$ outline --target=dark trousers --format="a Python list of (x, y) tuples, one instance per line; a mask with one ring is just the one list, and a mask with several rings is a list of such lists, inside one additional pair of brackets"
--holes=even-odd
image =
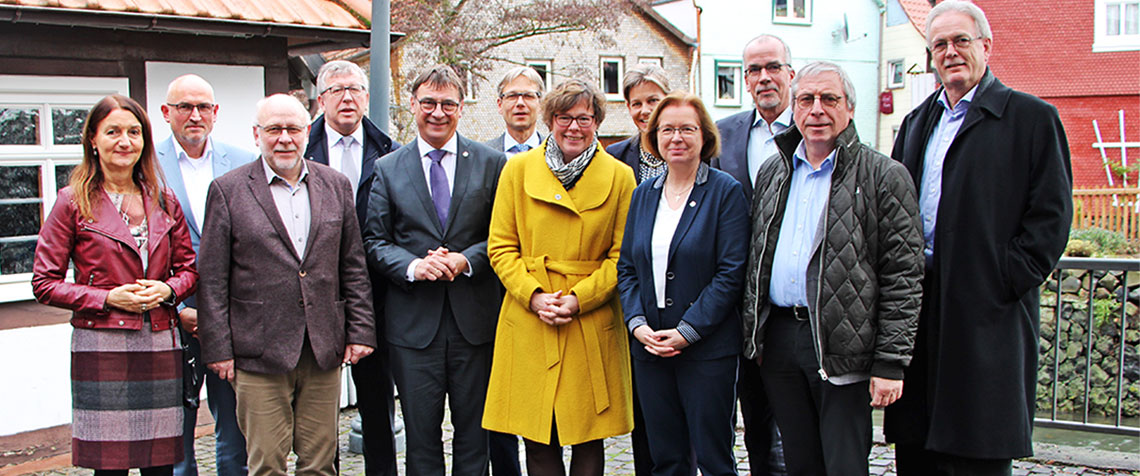
[(736, 476), (733, 446), (735, 431), (732, 424), (735, 399), (735, 384), (738, 360), (736, 356), (710, 360), (677, 360), (673, 359), (633, 360), (634, 374), (645, 419), (650, 452), (654, 463), (652, 472), (653, 476), (694, 476), (698, 467), (705, 476)]
[(764, 383), (783, 441), (784, 456), (788, 475), (865, 475), (869, 473), (868, 461), (872, 440), (869, 382), (865, 381), (844, 385), (835, 385), (821, 379), (809, 323), (805, 320), (801, 321), (774, 308), (767, 322), (763, 360), (761, 366)]
[(774, 470), (771, 463), (772, 449), (775, 439), (775, 423), (767, 395), (765, 391), (760, 369), (755, 360), (741, 356), (738, 370), (737, 391), (744, 428), (744, 441), (748, 456), (750, 472), (752, 476), (771, 476)]
[(521, 471), (518, 450), (518, 435), (488, 431), (490, 455), (489, 456), (493, 476), (521, 476)]
[[(238, 425), (236, 414), (236, 394), (230, 384), (202, 366), (207, 394), (206, 402), (215, 422), (215, 457), (216, 471), (219, 476), (245, 476), (247, 472), (247, 456), (245, 438)], [(198, 476), (194, 447), (194, 439), (198, 409), (185, 408), (183, 435), (183, 443), (184, 459), (173, 466), (174, 476)], [(182, 338), (192, 353), (200, 359), (201, 353), (199, 340), (179, 328)]]
[(896, 468), (899, 476), (1009, 476), (1012, 472), (1012, 461), (1008, 459), (979, 459), (962, 457), (928, 450), (913, 445), (897, 444), (896, 449)]
[(489, 450), (488, 433), (481, 425), (489, 377), (493, 345), (471, 345), (461, 334), (448, 306), (445, 302), (443, 316), (440, 327), (431, 343), (424, 350), (391, 345), (392, 369), (401, 399), (407, 442), (405, 476), (437, 476), (445, 473), (442, 427), (444, 412), (445, 396), (449, 404), (454, 434), (452, 442), (452, 474), (456, 476), (482, 476), (488, 472)]
[(397, 470), (394, 437), (392, 429), (395, 409), (393, 383), (387, 344), (378, 339), (378, 348), (371, 354), (350, 367), (357, 396), (356, 404), (360, 414), (366, 476), (397, 476)]
[[(631, 433), (631, 445), (633, 457), (635, 476), (650, 476), (652, 472), (653, 462), (649, 446), (649, 441), (646, 429), (646, 424), (644, 415), (639, 398), (639, 393), (635, 376), (631, 386), (632, 391), (634, 423), (634, 427)], [(633, 340), (631, 334), (631, 345), (641, 345)]]

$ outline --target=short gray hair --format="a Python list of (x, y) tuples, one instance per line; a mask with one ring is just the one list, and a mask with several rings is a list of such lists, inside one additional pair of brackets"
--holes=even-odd
[(829, 72), (837, 73), (841, 81), (844, 95), (848, 106), (848, 110), (854, 110), (856, 102), (855, 88), (850, 78), (844, 70), (837, 64), (825, 61), (819, 61), (810, 63), (802, 68), (795, 77), (791, 84), (791, 92), (794, 100), (801, 80)]
[(521, 76), (531, 81), (537, 88), (540, 98), (545, 88), (545, 84), (540, 75), (532, 68), (528, 66), (517, 66), (509, 70), (504, 74), (497, 87), (498, 96), (502, 96), (504, 89), (508, 83)]
[(420, 73), (413, 81), (410, 88), (411, 95), (416, 98), (416, 93), (420, 86), (426, 83), (438, 88), (439, 87), (451, 86), (457, 88), (459, 99), (462, 102), (465, 96), (465, 83), (456, 70), (450, 66), (443, 64), (437, 64)]
[(662, 67), (649, 63), (639, 63), (626, 71), (623, 82), (622, 90), (624, 99), (628, 102), (630, 98), (630, 91), (635, 87), (643, 83), (648, 82), (657, 86), (667, 95), (671, 90), (666, 73)]
[(770, 34), (760, 34), (746, 43), (744, 50), (754, 43), (767, 40), (778, 42), (783, 48), (785, 57), (784, 58), (784, 63), (791, 63), (791, 58), (790, 49), (786, 42), (783, 41), (780, 37)]
[(363, 69), (355, 63), (343, 60), (335, 60), (324, 64), (319, 70), (317, 78), (317, 87), (318, 93), (323, 93), (327, 87), (328, 79), (334, 76), (349, 75), (354, 75), (358, 77), (361, 85), (367, 92), (368, 86), (367, 77)]
[(992, 30), (984, 12), (978, 6), (971, 2), (956, 0), (945, 0), (933, 8), (927, 16), (925, 27), (925, 37), (929, 43), (930, 37), (930, 29), (933, 22), (937, 17), (945, 13), (952, 12), (956, 12), (970, 16), (974, 21), (978, 36), (987, 39), (992, 39)]

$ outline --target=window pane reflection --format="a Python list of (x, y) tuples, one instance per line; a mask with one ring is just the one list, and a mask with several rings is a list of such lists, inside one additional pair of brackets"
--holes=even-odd
[(27, 198), (36, 198), (40, 196), (40, 166), (13, 166), (11, 167), (0, 167), (0, 199)]
[(36, 145), (40, 144), (38, 132), (39, 118), (39, 110), (35, 108), (24, 108), (0, 107), (0, 145)]
[(36, 242), (35, 237), (25, 240), (0, 242), (0, 274), (10, 275), (8, 274), (32, 273), (33, 259)]
[(52, 108), (53, 144), (64, 145), (81, 144), (81, 137), (83, 125), (87, 113), (87, 109), (69, 108)]

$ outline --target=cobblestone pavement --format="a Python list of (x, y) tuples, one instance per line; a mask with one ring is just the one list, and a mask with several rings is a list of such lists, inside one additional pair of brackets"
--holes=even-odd
[[(1092, 468), (1026, 461), (1014, 461), (1013, 476), (1058, 476), (1091, 475), (1131, 476), (1138, 474), (1125, 471), (1109, 471)], [(364, 475), (363, 456), (348, 451), (350, 423), (357, 413), (353, 408), (341, 412), (339, 438), (341, 464), (341, 473), (347, 475)], [(628, 436), (607, 439), (605, 445), (607, 462), (606, 475), (633, 474), (632, 452)], [(895, 475), (893, 447), (877, 444), (872, 450), (869, 461), (871, 475)], [(216, 467), (213, 457), (214, 436), (207, 435), (197, 439), (195, 444), (200, 476), (216, 475)], [(748, 460), (743, 444), (743, 434), (738, 428), (735, 451), (739, 474), (743, 476), (748, 474)], [(55, 476), (63, 475), (76, 476), (92, 476), (93, 470), (70, 467), (53, 471), (35, 474)], [(444, 424), (444, 450), (449, 469), (451, 450), (451, 429), (449, 423)], [(399, 452), (398, 457), (398, 467), (402, 475), (404, 468), (404, 452)], [(131, 476), (138, 475), (137, 470), (131, 470)], [(290, 460), (290, 473), (294, 470)], [(568, 459), (570, 451), (565, 451)]]

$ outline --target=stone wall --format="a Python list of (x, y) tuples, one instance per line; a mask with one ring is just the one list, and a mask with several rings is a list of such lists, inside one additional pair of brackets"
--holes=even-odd
[[(1140, 358), (1137, 353), (1140, 342), (1140, 273), (1127, 272), (1127, 286), (1123, 285), (1126, 273), (1118, 271), (1063, 270), (1060, 274), (1060, 296), (1062, 304), (1059, 321), (1057, 317), (1057, 273), (1042, 287), (1040, 347), (1037, 394), (1037, 410), (1039, 415), (1049, 414), (1053, 407), (1054, 366), (1057, 361), (1057, 414), (1084, 414), (1086, 366), (1089, 374), (1089, 420), (1115, 417), (1117, 397), (1117, 377), (1120, 371), (1121, 342), (1124, 342), (1123, 389), (1122, 416), (1128, 418), (1140, 417)], [(1124, 310), (1126, 320), (1123, 336), (1121, 330), (1121, 300), (1126, 295)], [(1090, 325), (1090, 281), (1092, 285), (1091, 318)]]

